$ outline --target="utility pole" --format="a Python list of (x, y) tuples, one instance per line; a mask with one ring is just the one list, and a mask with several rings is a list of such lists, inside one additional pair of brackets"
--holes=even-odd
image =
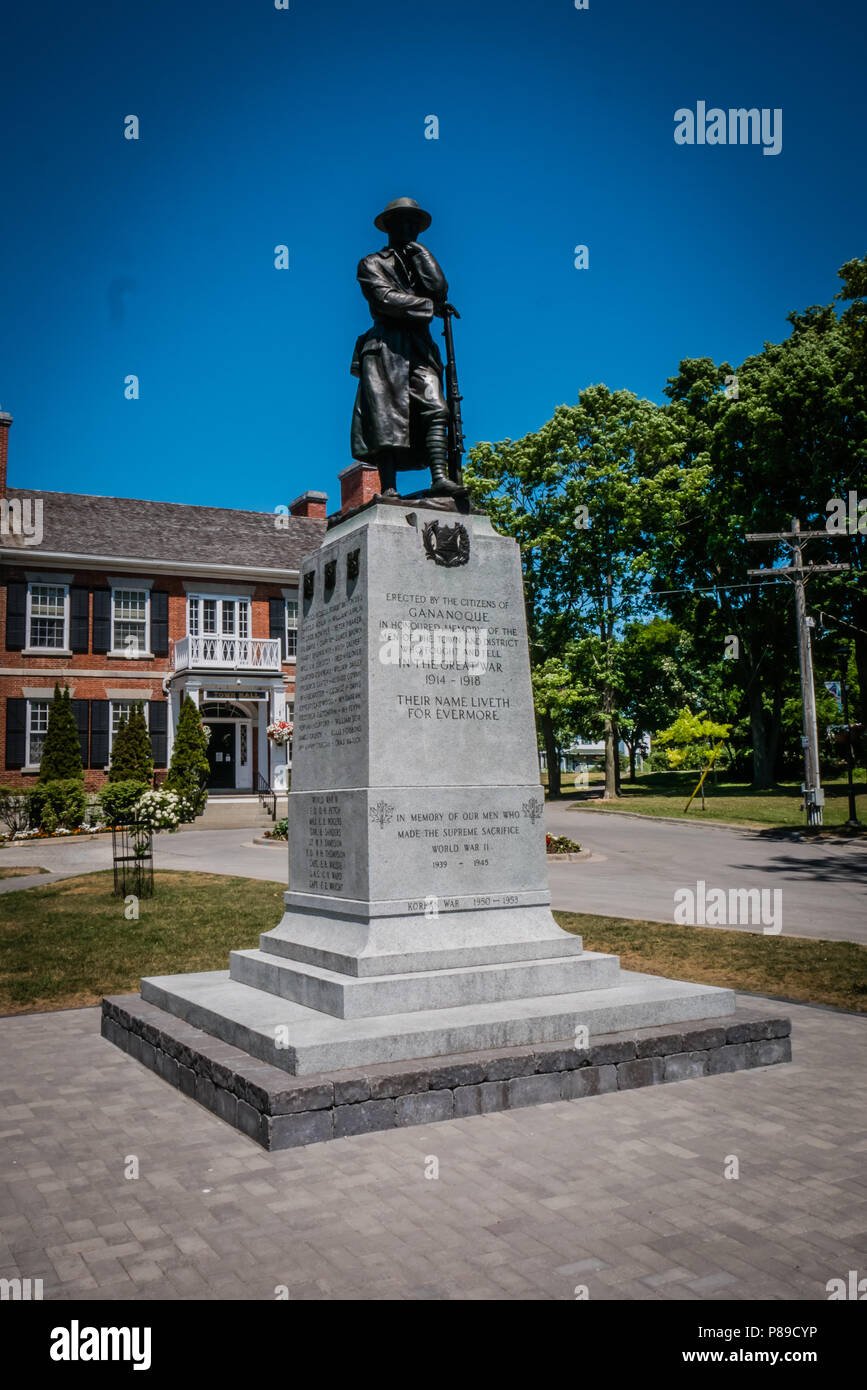
[(834, 564), (804, 565), (802, 549), (805, 542), (814, 539), (831, 539), (834, 534), (827, 531), (801, 531), (799, 519), (793, 517), (791, 531), (776, 533), (752, 533), (745, 536), (748, 541), (781, 543), (786, 545), (792, 555), (793, 563), (785, 567), (748, 570), (748, 575), (789, 579), (794, 586), (802, 705), (802, 744), (804, 756), (805, 781), (803, 785), (804, 803), (808, 827), (823, 824), (824, 794), (820, 782), (818, 734), (810, 630), (813, 623), (806, 613), (805, 584), (813, 574), (824, 572), (841, 572), (849, 569), (849, 564)]

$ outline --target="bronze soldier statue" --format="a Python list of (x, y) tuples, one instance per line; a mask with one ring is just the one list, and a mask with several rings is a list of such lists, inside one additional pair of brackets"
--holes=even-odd
[(433, 220), (412, 198), (395, 198), (374, 220), (377, 227), (388, 234), (388, 245), (360, 260), (357, 276), (373, 317), (373, 326), (357, 339), (350, 372), (359, 379), (352, 421), (351, 446), (353, 459), (369, 460), (379, 468), (382, 495), (396, 495), (396, 471), (430, 467), (434, 495), (464, 494), (464, 487), (449, 477), (449, 410), (443, 394), (441, 357), (428, 329), (432, 319), (456, 312), (447, 301), (448, 284), (436, 259), (417, 239)]

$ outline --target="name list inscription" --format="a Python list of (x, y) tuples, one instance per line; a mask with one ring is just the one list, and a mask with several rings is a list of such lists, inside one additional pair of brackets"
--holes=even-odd
[(343, 839), (344, 832), (342, 798), (336, 793), (310, 794), (307, 812), (307, 873), (309, 891), (327, 894), (333, 893), (338, 894), (343, 891), (346, 854)]
[(327, 605), (313, 611), (305, 618), (303, 632), (304, 660), (299, 669), (295, 712), (298, 742), (306, 752), (316, 753), (329, 748), (347, 748), (360, 743), (362, 735), (362, 718), (367, 659), (366, 638), (362, 604), (334, 597)]

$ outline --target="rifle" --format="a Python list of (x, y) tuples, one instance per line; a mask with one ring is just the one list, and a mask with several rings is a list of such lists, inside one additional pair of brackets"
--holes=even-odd
[(448, 454), (448, 475), (452, 482), (463, 487), (462, 458), (465, 449), (463, 434), (460, 403), (462, 399), (458, 385), (451, 320), (452, 316), (460, 318), (458, 311), (450, 304), (444, 304), (443, 309), (443, 334), (446, 346), (446, 392), (449, 409)]

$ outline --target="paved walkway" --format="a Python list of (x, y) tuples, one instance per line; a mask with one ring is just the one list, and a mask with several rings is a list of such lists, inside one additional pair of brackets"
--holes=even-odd
[[(42, 1277), (45, 1299), (140, 1298), (272, 1299), (281, 1284), (293, 1299), (573, 1299), (580, 1284), (596, 1299), (825, 1299), (828, 1279), (867, 1272), (867, 1020), (793, 1005), (795, 1062), (783, 1066), (335, 1141), (305, 1149), (269, 1155), (99, 1037), (97, 1009), (0, 1019), (0, 1277)], [(739, 1180), (723, 1177), (731, 1155), (739, 1160)], [(138, 1179), (123, 1177), (132, 1155), (139, 1163)], [(433, 1158), (440, 1166), (437, 1180), (425, 1179)]]
[[(573, 864), (549, 864), (549, 876), (555, 908), (672, 922), (675, 890), (704, 881), (711, 887), (781, 889), (783, 934), (867, 942), (867, 842), (824, 841), (817, 844), (731, 828), (676, 824), (607, 812), (569, 811), (566, 803), (546, 806), (546, 828), (555, 833), (566, 833), (595, 852), (597, 858)], [(193, 834), (163, 834), (155, 837), (155, 863), (159, 868), (196, 870), (280, 881), (287, 872), (287, 848), (252, 845), (257, 830), (202, 830)], [(0, 864), (41, 865), (53, 873), (0, 881), (0, 894), (111, 866), (111, 839), (99, 837), (91, 841), (75, 840), (10, 846), (0, 853)]]

